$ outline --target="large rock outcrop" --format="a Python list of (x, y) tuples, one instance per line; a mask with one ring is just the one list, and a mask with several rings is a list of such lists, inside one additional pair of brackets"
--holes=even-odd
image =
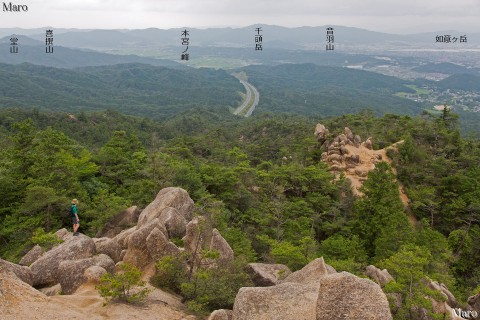
[(63, 228), (56, 231), (55, 234), (60, 240), (65, 241), (69, 239), (73, 236), (73, 233), (68, 231), (66, 228)]
[(480, 317), (480, 293), (477, 294), (472, 296), (470, 296), (467, 301), (467, 302), (470, 307), (472, 311), (476, 311)]
[(275, 286), (265, 287), (245, 287), (240, 289), (235, 299), (233, 311), (233, 320), (293, 320), (316, 320), (316, 303), (318, 295), (318, 290), (313, 286), (305, 285), (297, 283), (283, 283)]
[(320, 144), (323, 144), (326, 140), (328, 136), (329, 132), (329, 131), (325, 126), (321, 124), (317, 124), (315, 130), (314, 135), (316, 136), (317, 140)]
[(208, 319), (209, 320), (232, 320), (233, 318), (233, 313), (231, 310), (219, 309), (221, 310), (216, 310), (213, 312), (211, 314)]
[(363, 320), (388, 320), (392, 318), (386, 296), (378, 285), (367, 279), (362, 279), (346, 272), (338, 273), (324, 262), (323, 258), (317, 258), (303, 268), (289, 275), (279, 284), (267, 287), (241, 288), (235, 300), (233, 311), (233, 320), (268, 320), (272, 319), (283, 320), (299, 319), (306, 320), (356, 319)]
[[(233, 251), (227, 242), (216, 229), (212, 228), (208, 222), (202, 217), (195, 217), (187, 224), (185, 236), (182, 238), (185, 250), (190, 253), (196, 253), (199, 259), (201, 259), (200, 255), (201, 249), (212, 250), (218, 251), (220, 255), (220, 261), (230, 261), (234, 259)], [(196, 258), (192, 260), (198, 260)]]
[(185, 190), (180, 188), (171, 187), (162, 189), (157, 195), (154, 201), (147, 206), (140, 214), (137, 226), (142, 227), (152, 220), (160, 217), (164, 209), (170, 207), (176, 209), (181, 216), (187, 221), (190, 221), (192, 218), (194, 203), (193, 201)]
[(70, 237), (63, 243), (47, 252), (31, 265), (31, 269), (33, 277), (33, 286), (37, 286), (41, 287), (50, 286), (58, 283), (59, 275), (58, 271), (60, 262), (68, 260), (77, 260), (92, 257), (96, 252), (94, 240), (82, 234), (78, 235), (80, 236)]
[(282, 282), (283, 283), (287, 282), (291, 282), (310, 285), (313, 283), (318, 284), (322, 278), (329, 274), (336, 273), (335, 269), (325, 264), (323, 257), (316, 259), (312, 261), (303, 268), (291, 274), (285, 278)]
[(129, 236), (137, 230), (137, 227), (135, 226), (128, 229), (122, 231), (117, 235), (113, 238), (120, 246), (123, 249), (127, 249), (128, 247), (128, 240)]
[(208, 244), (210, 244), (212, 235), (212, 229), (207, 222), (204, 217), (195, 217), (187, 224), (186, 229), (186, 235), (182, 238), (184, 245), (185, 250), (192, 252), (197, 252), (201, 249), (208, 249)]
[(58, 271), (59, 277), (59, 282), (62, 288), (62, 292), (65, 294), (71, 294), (75, 292), (81, 285), (90, 279), (84, 274), (86, 270), (93, 266), (97, 266), (102, 268), (109, 272), (113, 272), (115, 265), (112, 259), (108, 256), (104, 254), (101, 254), (96, 256), (89, 258), (77, 260), (68, 260), (62, 261), (59, 265)]
[(232, 261), (234, 258), (234, 254), (233, 250), (227, 242), (216, 228), (215, 227), (212, 231), (212, 237), (210, 243), (210, 250), (215, 250), (219, 252), (220, 256), (220, 260), (227, 261)]
[(160, 229), (156, 227), (149, 234), (146, 239), (146, 244), (148, 252), (153, 261), (157, 261), (165, 256), (170, 255), (176, 256), (176, 255), (180, 254), (181, 250), (173, 243), (169, 240), (165, 234), (165, 231), (161, 231)]
[(121, 255), (122, 249), (118, 243), (115, 240), (105, 237), (101, 238), (93, 238), (94, 244), (95, 242), (96, 252), (98, 254), (105, 254), (111, 258), (115, 263), (120, 261), (121, 259)]
[(6, 272), (10, 272), (14, 274), (22, 281), (28, 284), (28, 285), (32, 285), (33, 281), (33, 275), (31, 269), (25, 266), (21, 266), (10, 262), (5, 260), (0, 259), (0, 270), (1, 270), (6, 273)]
[(2, 265), (0, 268), (0, 319), (25, 319), (27, 318), (18, 317), (18, 303), (29, 303), (32, 301), (47, 301), (47, 297), (42, 293), (18, 278), (12, 271), (8, 270)]
[(370, 280), (359, 278), (347, 272), (335, 273), (322, 278), (320, 282), (318, 298), (316, 308), (316, 320), (329, 320), (333, 319), (344, 320), (356, 319), (375, 320), (388, 320), (392, 319), (387, 299), (380, 286)]
[(39, 290), (41, 292), (47, 296), (53, 296), (61, 294), (62, 290), (61, 286), (59, 283), (55, 285), (50, 287), (43, 288)]
[(446, 299), (445, 303), (449, 305), (451, 308), (455, 308), (458, 304), (456, 299), (453, 294), (449, 291), (445, 284), (437, 282), (438, 281), (430, 281), (427, 286), (431, 289), (439, 291), (445, 298)]
[[(338, 135), (333, 139), (318, 140), (321, 143), (323, 152), (321, 156), (321, 160), (329, 165), (331, 171), (338, 177), (342, 174), (351, 181), (353, 190), (357, 195), (361, 195), (360, 189), (363, 183), (367, 178), (369, 172), (374, 169), (376, 164), (382, 161), (390, 162), (386, 152), (390, 148), (395, 148), (396, 144), (384, 149), (377, 150), (373, 150), (373, 141), (371, 137), (362, 143), (361, 136), (355, 135), (347, 126), (343, 132)], [(325, 127), (318, 123), (314, 135), (318, 134), (319, 126)], [(326, 128), (319, 132), (324, 132)]]
[(99, 283), (103, 275), (107, 273), (107, 270), (100, 266), (96, 265), (95, 265), (86, 269), (83, 274), (87, 281), (88, 282), (95, 283)]
[(20, 265), (25, 266), (29, 266), (39, 258), (45, 251), (45, 250), (38, 245), (36, 245), (26, 253), (21, 259), (19, 263)]
[(133, 232), (128, 236), (127, 240), (127, 251), (123, 259), (124, 262), (135, 265), (138, 268), (143, 268), (153, 261), (153, 260), (149, 253), (147, 245), (147, 239), (150, 234), (155, 228), (159, 229), (163, 232), (166, 233), (165, 227), (160, 223), (158, 218), (155, 218)]
[(128, 208), (111, 218), (105, 225), (96, 235), (97, 238), (107, 237), (112, 238), (116, 236), (124, 230), (136, 225), (141, 211), (137, 206), (133, 206)]
[(152, 262), (152, 258), (149, 253), (147, 247), (147, 238), (150, 234), (155, 228), (161, 228), (160, 222), (157, 218), (140, 228), (132, 232), (125, 241), (127, 242), (127, 252), (123, 258), (123, 261), (127, 263), (132, 264), (138, 268), (142, 268)]
[(394, 281), (394, 279), (389, 273), (386, 269), (381, 270), (373, 265), (370, 265), (366, 267), (365, 274), (366, 275), (372, 279), (378, 284), (383, 287), (383, 286), (391, 281)]
[(251, 279), (255, 285), (260, 287), (271, 286), (278, 284), (286, 277), (292, 273), (290, 269), (286, 266), (282, 264), (275, 264), (253, 263), (249, 263), (247, 266), (247, 271), (249, 274)]
[(186, 227), (188, 222), (184, 216), (176, 209), (171, 207), (167, 207), (160, 211), (159, 219), (161, 223), (165, 226), (169, 237), (182, 237), (185, 235)]

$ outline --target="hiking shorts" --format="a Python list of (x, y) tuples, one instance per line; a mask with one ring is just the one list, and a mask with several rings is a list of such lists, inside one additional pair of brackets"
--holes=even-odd
[(73, 216), (72, 221), (74, 225), (79, 223), (79, 221), (74, 217)]

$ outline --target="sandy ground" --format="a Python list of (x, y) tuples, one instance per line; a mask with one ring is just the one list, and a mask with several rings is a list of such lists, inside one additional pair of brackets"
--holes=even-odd
[[(364, 177), (360, 177), (355, 171), (368, 172), (375, 168), (375, 162), (377, 162), (377, 156), (380, 155), (382, 160), (390, 164), (392, 162), (386, 153), (389, 148), (396, 148), (397, 145), (403, 143), (403, 140), (402, 140), (384, 149), (376, 150), (371, 150), (366, 148), (362, 145), (358, 147), (351, 145), (347, 145), (345, 146), (351, 154), (358, 154), (360, 158), (360, 163), (356, 166), (354, 170), (348, 170), (344, 172), (346, 177), (351, 180), (354, 193), (361, 196), (360, 187), (362, 186)], [(399, 188), (400, 198), (406, 209), (409, 219), (412, 224), (416, 224), (417, 220), (410, 211), (409, 203), (410, 201), (401, 183), (397, 181)], [(393, 169), (395, 173), (395, 169)]]
[(130, 305), (122, 303), (112, 303), (104, 306), (104, 300), (97, 292), (93, 284), (87, 284), (78, 289), (74, 295), (60, 295), (52, 297), (47, 297), (33, 288), (13, 277), (2, 272), (0, 282), (0, 320), (28, 320), (32, 319), (45, 320), (60, 320), (71, 319), (94, 320), (114, 319), (125, 320), (129, 319), (156, 320), (192, 320), (196, 318), (185, 313), (178, 297), (169, 294), (157, 289), (153, 290), (143, 304), (135, 305)]
[[(398, 143), (403, 143), (403, 140), (385, 149), (373, 150), (368, 149), (363, 146), (357, 147), (350, 145), (345, 146), (351, 154), (355, 154), (359, 155), (360, 159), (360, 163), (356, 166), (355, 170), (351, 171), (347, 170), (345, 174), (351, 181), (354, 188), (354, 193), (360, 194), (359, 189), (362, 184), (362, 177), (358, 176), (355, 172), (356, 170), (364, 172), (368, 172), (374, 169), (377, 161), (377, 156), (380, 155), (382, 160), (390, 164), (391, 164), (392, 160), (388, 158), (387, 153), (387, 149), (391, 148), (395, 148)], [(408, 202), (409, 200), (403, 189), (401, 185), (399, 187), (400, 196), (402, 201), (407, 208)]]

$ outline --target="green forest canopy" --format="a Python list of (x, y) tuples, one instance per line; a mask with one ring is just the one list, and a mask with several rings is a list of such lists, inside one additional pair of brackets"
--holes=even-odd
[[(419, 279), (414, 289), (418, 296), (407, 290), (408, 280), (429, 277), (447, 284), (461, 301), (474, 292), (480, 282), (480, 253), (477, 245), (480, 240), (480, 140), (476, 138), (461, 138), (456, 117), (447, 110), (438, 118), (427, 115), (414, 117), (387, 114), (379, 118), (368, 112), (321, 120), (335, 136), (347, 126), (363, 137), (373, 136), (374, 148), (382, 148), (403, 139), (398, 151), (389, 153), (399, 180), (404, 186), (410, 201), (410, 210), (419, 222), (415, 225), (410, 224), (398, 195), (398, 187), (390, 166), (384, 163), (371, 172), (363, 188), (364, 198), (353, 196), (347, 179), (334, 180), (326, 165), (320, 161), (322, 151), (313, 134), (317, 119), (267, 114), (240, 120), (227, 112), (205, 109), (182, 114), (162, 122), (128, 116), (112, 111), (96, 113), (76, 113), (73, 118), (63, 113), (45, 113), (37, 111), (5, 110), (0, 112), (0, 225), (1, 257), (16, 261), (33, 245), (30, 237), (40, 228), (47, 232), (70, 226), (67, 211), (69, 200), (74, 197), (80, 199), (79, 209), (82, 216), (82, 232), (93, 236), (111, 216), (131, 205), (146, 206), (163, 187), (176, 186), (186, 189), (197, 204), (196, 213), (210, 215), (214, 223), (232, 246), (237, 256), (243, 256), (246, 260), (284, 263), (296, 271), (315, 257), (323, 256), (335, 268), (359, 274), (368, 263), (388, 267), (397, 278), (397, 285), (390, 289), (403, 295), (408, 303), (422, 305), (417, 298), (426, 292)], [(410, 266), (405, 259), (418, 259)], [(409, 276), (405, 272), (410, 269), (416, 273)]]

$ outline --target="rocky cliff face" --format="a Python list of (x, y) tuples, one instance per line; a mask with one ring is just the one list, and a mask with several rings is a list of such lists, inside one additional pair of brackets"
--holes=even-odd
[(386, 154), (387, 149), (373, 150), (373, 142), (371, 137), (362, 142), (360, 135), (354, 135), (348, 127), (345, 128), (343, 133), (335, 137), (331, 137), (327, 128), (320, 124), (317, 124), (315, 134), (317, 141), (321, 144), (324, 151), (322, 154), (322, 161), (326, 162), (330, 166), (330, 170), (337, 175), (343, 173), (352, 183), (353, 189), (356, 194), (360, 194), (359, 189), (365, 180), (369, 172), (375, 168), (375, 164), (381, 161), (390, 162)]
[[(439, 293), (444, 299), (437, 302), (434, 298), (430, 299), (432, 304), (432, 311), (439, 316), (447, 319), (458, 320), (462, 320), (463, 318), (456, 315), (454, 309), (458, 307), (458, 303), (454, 296), (443, 283), (439, 283), (433, 280), (429, 280), (425, 283), (428, 288)], [(386, 269), (381, 270), (370, 264), (366, 269), (364, 273), (383, 288), (386, 284), (395, 280)], [(395, 314), (402, 304), (402, 295), (398, 293), (386, 293), (387, 296), (392, 306), (393, 313)], [(428, 313), (425, 308), (416, 309), (412, 308), (412, 312), (418, 316), (418, 319), (425, 320), (434, 320), (434, 318), (428, 315)]]
[[(25, 292), (37, 303), (50, 303), (59, 296), (50, 298), (33, 287), (51, 295), (61, 293), (65, 295), (74, 294), (78, 296), (79, 292), (90, 286), (89, 293), (96, 297), (91, 301), (101, 300), (92, 285), (98, 282), (102, 275), (107, 272), (114, 272), (117, 263), (128, 262), (142, 269), (151, 269), (156, 261), (166, 255), (174, 255), (196, 246), (195, 242), (202, 238), (201, 247), (218, 250), (222, 259), (229, 260), (233, 259), (233, 251), (218, 230), (208, 227), (198, 228), (199, 217), (193, 220), (193, 202), (186, 191), (180, 188), (167, 188), (161, 190), (154, 201), (141, 212), (135, 207), (129, 208), (112, 219), (100, 233), (101, 238), (91, 238), (85, 235), (74, 236), (65, 229), (57, 231), (56, 235), (65, 242), (46, 252), (35, 246), (22, 260), (23, 266), (0, 260), (0, 271), (8, 276), (4, 288), (10, 286), (20, 289), (8, 293), (12, 300), (22, 301), (22, 296), (16, 296), (16, 292)], [(184, 319), (183, 313), (165, 310), (166, 319)], [(179, 248), (169, 239), (173, 237), (184, 237), (185, 248)], [(2, 316), (8, 312), (15, 315), (14, 305), (7, 304), (2, 311)], [(176, 307), (181, 306), (178, 298), (168, 297), (165, 301), (176, 301)], [(141, 319), (156, 319), (158, 314), (147, 314)], [(121, 314), (117, 319), (131, 319), (134, 313), (130, 317)], [(51, 319), (52, 314), (44, 317), (40, 315), (37, 319)], [(81, 318), (90, 319), (92, 315), (87, 314)], [(158, 296), (158, 292), (153, 292), (151, 296)], [(0, 297), (5, 297), (2, 289)], [(131, 226), (125, 230), (120, 228)]]
[[(17, 319), (30, 318), (33, 309), (37, 319), (68, 318), (128, 319), (139, 318), (148, 320), (160, 318), (176, 320), (192, 319), (179, 310), (183, 306), (178, 298), (155, 289), (147, 299), (147, 308), (140, 310), (124, 306), (104, 306), (94, 286), (105, 272), (114, 272), (117, 263), (130, 262), (145, 270), (152, 267), (157, 260), (168, 254), (177, 254), (183, 251), (200, 254), (201, 249), (216, 249), (223, 260), (233, 260), (233, 251), (219, 231), (208, 225), (203, 217), (193, 217), (193, 202), (185, 190), (177, 188), (162, 189), (147, 210), (138, 214), (132, 209), (129, 214), (123, 212), (121, 218), (115, 217), (110, 225), (115, 232), (105, 230), (105, 234), (116, 235), (112, 237), (91, 238), (84, 235), (74, 236), (64, 228), (55, 234), (65, 242), (46, 252), (36, 247), (23, 258), (24, 266), (0, 260), (0, 314), (2, 319)], [(310, 320), (337, 319), (376, 319), (387, 320), (392, 318), (386, 296), (380, 287), (393, 279), (387, 272), (370, 265), (366, 273), (378, 283), (343, 272), (339, 273), (320, 258), (311, 262), (302, 269), (293, 273), (284, 265), (250, 264), (249, 268), (252, 278), (259, 287), (242, 288), (237, 294), (233, 310), (220, 310), (211, 314), (211, 319), (222, 320), (275, 319), (279, 320), (302, 319)], [(448, 289), (440, 284), (432, 282), (431, 287), (445, 295), (446, 301), (437, 306), (448, 311), (457, 303)], [(347, 143), (343, 145), (343, 136), (338, 142), (344, 148), (355, 147), (355, 137), (346, 130), (345, 135)], [(135, 225), (118, 233), (118, 226), (113, 222), (126, 219)], [(184, 248), (180, 248), (170, 241), (172, 236), (183, 237)], [(478, 308), (478, 295), (468, 299), (472, 309)], [(345, 155), (351, 155), (336, 147), (330, 149)]]
[[(302, 269), (288, 275), (284, 280), (278, 281), (276, 285), (265, 287), (259, 287), (241, 288), (236, 297), (232, 313), (223, 310), (212, 313), (210, 319), (221, 320), (269, 320), (273, 319), (280, 320), (312, 320), (351, 319), (388, 320), (392, 318), (386, 296), (378, 285), (367, 279), (362, 279), (346, 272), (338, 273), (324, 262), (322, 257), (311, 262)], [(275, 274), (275, 270), (282, 269), (278, 264), (271, 268), (261, 265), (262, 272)]]
[[(381, 161), (392, 163), (387, 154), (388, 149), (396, 149), (397, 145), (404, 142), (400, 141), (386, 148), (377, 150), (373, 150), (373, 139), (369, 137), (367, 140), (363, 141), (359, 135), (354, 135), (352, 131), (346, 126), (343, 133), (335, 137), (331, 136), (328, 129), (321, 124), (317, 124), (316, 128), (314, 133), (319, 143), (324, 151), (321, 156), (321, 160), (329, 165), (331, 171), (338, 177), (342, 174), (351, 181), (353, 193), (361, 195), (360, 189), (363, 183), (367, 178), (369, 172), (374, 169), (376, 164)], [(401, 185), (399, 187), (400, 197), (406, 208), (409, 204), (409, 200), (404, 191)]]

